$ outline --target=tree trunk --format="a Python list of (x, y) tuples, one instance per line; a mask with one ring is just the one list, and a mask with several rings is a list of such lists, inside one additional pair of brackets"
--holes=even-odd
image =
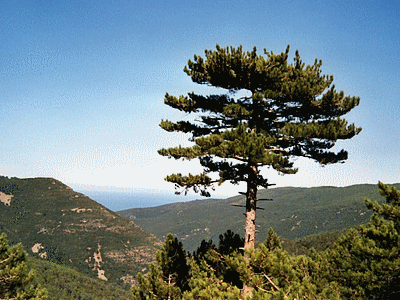
[(255, 243), (255, 235), (256, 207), (257, 185), (252, 183), (248, 183), (248, 187), (246, 197), (246, 208), (245, 219), (246, 217), (245, 224), (245, 238), (244, 249), (254, 249)]
[[(256, 218), (256, 213), (257, 191), (257, 175), (258, 173), (257, 166), (254, 165), (250, 166), (250, 170), (247, 185), (246, 201), (245, 226), (245, 240), (244, 244), (245, 254), (245, 259), (247, 264), (247, 268), (250, 269), (249, 260), (248, 253), (247, 255), (246, 250), (250, 249), (254, 249), (255, 245), (255, 238), (256, 228), (255, 224)], [(252, 287), (248, 286), (249, 285), (244, 281), (243, 288), (243, 296), (251, 296), (252, 291)]]

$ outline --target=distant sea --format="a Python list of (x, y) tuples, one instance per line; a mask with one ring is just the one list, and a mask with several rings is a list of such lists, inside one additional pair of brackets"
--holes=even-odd
[(182, 202), (194, 200), (202, 198), (198, 195), (176, 195), (173, 193), (160, 193), (140, 191), (141, 192), (129, 191), (131, 192), (119, 191), (104, 191), (82, 190), (76, 190), (85, 195), (113, 211), (117, 211), (129, 209), (134, 208), (138, 208), (153, 207), (176, 202)]

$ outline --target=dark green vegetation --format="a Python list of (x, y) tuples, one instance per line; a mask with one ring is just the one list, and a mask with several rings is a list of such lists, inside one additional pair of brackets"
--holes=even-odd
[(0, 299), (24, 299), (39, 300), (43, 299), (52, 300), (69, 300), (74, 299), (89, 300), (130, 299), (132, 295), (130, 291), (112, 283), (108, 283), (102, 280), (92, 278), (67, 267), (29, 256), (20, 244), (9, 246), (5, 234), (0, 234)]
[(0, 177), (0, 189), (2, 202), (0, 202), (0, 232), (5, 232), (11, 245), (21, 242), (25, 249), (31, 256), (67, 266), (93, 278), (98, 278), (127, 287), (134, 282), (135, 275), (139, 271), (144, 271), (152, 260), (160, 242), (153, 235), (85, 196), (72, 190), (67, 186), (56, 180), (47, 178), (24, 179)]
[[(164, 243), (156, 255), (156, 262), (151, 264), (149, 273), (146, 277), (139, 273), (138, 276), (138, 286), (132, 288), (134, 299), (181, 299), (182, 293), (191, 291), (190, 281), (196, 271), (196, 267), (203, 262), (213, 269), (213, 277), (220, 277), (231, 284), (237, 284), (243, 286), (240, 280), (238, 272), (230, 270), (219, 258), (223, 255), (229, 255), (238, 251), (243, 252), (237, 249), (244, 247), (244, 240), (237, 235), (230, 231), (227, 232), (219, 237), (219, 245), (217, 248), (212, 240), (206, 241), (204, 239), (198, 249), (193, 253), (193, 257), (183, 249), (182, 244), (172, 234), (168, 234)], [(217, 258), (212, 256), (217, 254)]]
[[(257, 217), (257, 241), (262, 242), (267, 235), (268, 228), (273, 227), (275, 232), (283, 239), (294, 239), (308, 236), (328, 231), (339, 231), (368, 222), (371, 214), (362, 202), (366, 196), (372, 200), (382, 201), (375, 184), (363, 184), (344, 187), (287, 188), (276, 188), (259, 191), (259, 197), (273, 199), (273, 201), (259, 201), (258, 205), (266, 210), (259, 210)], [(177, 236), (187, 250), (194, 251), (203, 239), (209, 239), (218, 240), (219, 234), (229, 229), (243, 235), (243, 216), (240, 208), (232, 205), (245, 205), (245, 196), (237, 196), (226, 199), (209, 199), (170, 204), (157, 207), (132, 209), (117, 212), (122, 216), (130, 219), (143, 228), (155, 234), (159, 239), (164, 240), (169, 231)], [(397, 183), (395, 187), (400, 187)]]
[(339, 231), (335, 230), (335, 231), (324, 232), (292, 240), (288, 239), (280, 239), (281, 241), (282, 248), (291, 254), (296, 255), (304, 255), (308, 253), (312, 247), (318, 252), (320, 252), (332, 247), (337, 239), (349, 229), (345, 230)]
[[(225, 230), (222, 222), (241, 225), (240, 215), (236, 221), (231, 217), (237, 213), (237, 208), (228, 204), (240, 205), (244, 200), (243, 196), (222, 200), (202, 200), (137, 210), (154, 221), (168, 227), (177, 221), (187, 225), (204, 217), (209, 224), (217, 223), (213, 235), (210, 228), (201, 236), (199, 230), (195, 230), (197, 241), (190, 252), (185, 251), (180, 239), (167, 234), (165, 243), (155, 255), (158, 240), (142, 229), (52, 178), (23, 179), (0, 177), (0, 230), (8, 234), (11, 247), (7, 246), (18, 269), (17, 288), (13, 287), (12, 291), (37, 291), (41, 296), (45, 288), (50, 299), (129, 299), (133, 296), (120, 278), (136, 283), (134, 298), (139, 299), (171, 296), (175, 299), (242, 299), (245, 285), (253, 289), (253, 299), (293, 299), (303, 296), (316, 299), (397, 299), (400, 285), (400, 192), (380, 183), (380, 198), (375, 185), (358, 185), (342, 188), (325, 187), (315, 188), (282, 188), (263, 190), (263, 197), (275, 200), (263, 202), (269, 222), (272, 218), (276, 223), (266, 223), (259, 234), (259, 242), (254, 250), (247, 251), (247, 261), (243, 255), (243, 240), (231, 231), (218, 235)], [(281, 241), (269, 227), (281, 229)], [(25, 266), (26, 254), (17, 243), (22, 241), (25, 250), (30, 253)], [(232, 209), (227, 216), (221, 212), (227, 207)], [(138, 271), (148, 275), (135, 278)], [(287, 219), (277, 213), (287, 213)], [(210, 239), (217, 241), (219, 236), (218, 247)], [(155, 263), (148, 267), (155, 256)], [(201, 215), (192, 215), (201, 211)]]
[(26, 300), (24, 299), (40, 300), (46, 298), (46, 289), (41, 288), (41, 287), (33, 282), (34, 277), (34, 273), (27, 265), (27, 254), (23, 249), (21, 243), (10, 247), (6, 236), (4, 233), (0, 235), (0, 299), (13, 299)]
[(156, 263), (151, 264), (149, 273), (144, 277), (141, 272), (138, 275), (138, 285), (140, 288), (132, 287), (134, 299), (146, 299), (150, 296), (150, 299), (179, 299), (182, 291), (188, 290), (189, 271), (189, 267), (187, 264), (187, 256), (180, 242), (169, 233), (164, 243), (156, 255)]
[[(292, 255), (282, 248), (281, 241), (273, 230), (269, 229), (265, 240), (254, 249), (242, 249), (243, 240), (238, 244), (233, 234), (226, 234), (220, 238), (220, 244), (218, 248), (211, 242), (203, 241), (193, 257), (186, 253), (187, 263), (190, 268), (189, 277), (182, 258), (183, 249), (181, 244), (169, 234), (163, 246), (157, 253), (156, 263), (152, 264), (148, 278), (140, 276), (139, 285), (133, 289), (134, 300), (169, 299), (200, 299), (204, 300), (227, 299), (267, 300), (278, 299), (360, 299), (364, 300), (377, 299), (399, 299), (400, 295), (400, 191), (393, 187), (379, 183), (379, 191), (386, 201), (382, 204), (366, 199), (364, 204), (373, 213), (368, 223), (346, 230), (328, 249), (318, 252), (312, 247), (306, 255)], [(245, 285), (251, 288), (251, 294), (245, 293)], [(178, 263), (181, 268), (170, 268)], [(187, 284), (181, 281), (187, 277)], [(313, 239), (307, 241), (313, 243)]]
[(39, 284), (47, 290), (48, 300), (70, 300), (74, 299), (85, 300), (106, 300), (115, 299), (126, 300), (131, 299), (131, 291), (124, 289), (119, 285), (115, 284), (87, 276), (75, 270), (54, 263), (30, 257), (28, 259), (28, 266), (35, 271), (35, 282)]

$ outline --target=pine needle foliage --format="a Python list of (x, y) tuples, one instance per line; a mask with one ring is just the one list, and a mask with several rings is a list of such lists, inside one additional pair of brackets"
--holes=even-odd
[(378, 184), (381, 195), (386, 198), (386, 204), (379, 204), (366, 198), (365, 203), (368, 208), (374, 212), (371, 218), (370, 222), (357, 228), (353, 228), (340, 237), (331, 250), (327, 250), (324, 254), (325, 264), (330, 267), (323, 276), (339, 283), (341, 287), (341, 294), (347, 299), (398, 299), (400, 294), (400, 193), (396, 188), (379, 182)]
[(215, 50), (205, 50), (205, 58), (194, 54), (194, 60), (189, 60), (183, 71), (196, 83), (218, 88), (219, 94), (203, 95), (192, 92), (187, 95), (175, 96), (166, 93), (164, 100), (165, 104), (184, 113), (195, 115), (194, 121), (179, 121), (161, 120), (160, 127), (169, 132), (189, 133), (193, 146), (185, 147), (181, 146), (158, 150), (159, 154), (170, 158), (181, 159), (199, 159), (204, 171), (200, 174), (192, 175), (172, 174), (166, 177), (167, 181), (175, 183), (178, 193), (186, 193), (191, 189), (208, 197), (215, 183), (221, 184), (227, 181), (234, 184), (242, 182), (247, 184), (246, 203), (245, 248), (254, 248), (255, 234), (255, 216), (258, 187), (268, 188), (271, 184), (260, 172), (261, 167), (267, 166), (283, 174), (293, 174), (297, 172), (291, 159), (295, 157), (304, 157), (312, 159), (323, 165), (344, 162), (349, 154), (344, 150), (335, 153), (332, 148), (337, 141), (351, 138), (360, 132), (361, 128), (347, 122), (342, 116), (350, 111), (359, 104), (360, 98), (352, 96), (345, 96), (344, 91), (336, 91), (332, 75), (322, 75), (321, 67), (322, 63), (319, 59), (309, 66), (301, 60), (299, 52), (295, 51), (294, 62), (289, 64), (289, 45), (284, 53), (276, 54), (265, 50), (263, 55), (258, 54), (256, 48), (246, 52), (240, 47), (221, 47), (217, 45)]
[[(374, 212), (369, 223), (346, 230), (337, 240), (331, 248), (318, 252), (312, 247), (307, 255), (294, 255), (284, 250), (277, 234), (270, 228), (264, 242), (259, 244), (255, 249), (246, 249), (239, 251), (235, 245), (240, 241), (232, 231), (220, 236), (220, 244), (218, 248), (210, 241), (203, 241), (192, 258), (187, 258), (191, 262), (189, 288), (175, 298), (172, 294), (158, 294), (158, 297), (150, 297), (145, 299), (233, 299), (254, 300), (329, 299), (366, 299), (400, 299), (400, 234), (398, 225), (400, 218), (400, 192), (394, 187), (379, 182), (379, 191), (386, 201), (383, 205), (365, 198), (365, 205)], [(162, 282), (157, 281), (160, 277), (154, 277), (150, 271), (147, 281), (153, 286), (165, 286), (166, 281), (165, 276)], [(251, 293), (244, 294), (245, 287), (251, 287)], [(226, 276), (230, 273), (235, 275), (235, 281), (231, 280), (233, 276)], [(223, 249), (228, 249), (225, 254)]]
[(195, 299), (210, 300), (237, 300), (242, 299), (241, 292), (239, 288), (225, 281), (221, 278), (217, 276), (212, 267), (211, 267), (204, 262), (206, 261), (202, 261), (198, 264), (193, 262), (191, 266), (192, 274), (190, 282), (190, 290), (186, 291), (183, 295), (182, 299), (187, 300)]
[(187, 256), (185, 251), (183, 250), (182, 243), (177, 240), (172, 234), (168, 234), (165, 241), (160, 249), (156, 254), (156, 262), (151, 264), (148, 274), (145, 276), (139, 272), (137, 277), (138, 283), (138, 287), (132, 287), (133, 299), (141, 300), (162, 299), (181, 299), (183, 292), (189, 289), (188, 283), (189, 281), (189, 267), (187, 263)]
[[(210, 172), (219, 172), (218, 182), (230, 181), (234, 183), (246, 180), (249, 165), (270, 166), (283, 173), (295, 173), (296, 170), (288, 159), (292, 156), (302, 156), (312, 158), (323, 164), (341, 162), (347, 159), (347, 152), (343, 150), (338, 153), (329, 151), (338, 139), (348, 139), (359, 133), (361, 130), (340, 117), (359, 104), (359, 97), (345, 96), (343, 91), (337, 92), (333, 83), (333, 76), (322, 75), (320, 69), (322, 62), (316, 60), (313, 65), (304, 65), (297, 50), (292, 64), (288, 63), (289, 46), (280, 55), (264, 51), (264, 55), (258, 55), (256, 48), (248, 52), (244, 52), (241, 46), (237, 48), (223, 48), (217, 45), (217, 51), (205, 50), (205, 59), (195, 54), (194, 61), (189, 60), (184, 72), (196, 83), (217, 87), (226, 90), (225, 94), (203, 96), (193, 93), (177, 97), (165, 94), (165, 104), (186, 113), (197, 113), (200, 117), (194, 122), (184, 121), (174, 122), (162, 119), (160, 126), (167, 131), (176, 131), (190, 133), (195, 144), (191, 147), (179, 147), (159, 150), (159, 154), (171, 157), (191, 159), (199, 156), (206, 173), (198, 177), (186, 177), (177, 174), (167, 179), (183, 187), (190, 188), (197, 186), (208, 187), (214, 180), (207, 179), (206, 174)], [(268, 187), (267, 182), (261, 176), (257, 178), (257, 185)], [(234, 98), (236, 92), (247, 90), (250, 95)], [(234, 159), (240, 163), (227, 163), (226, 159)], [(211, 157), (222, 158), (223, 162), (216, 162)]]
[(37, 300), (46, 299), (47, 291), (38, 285), (33, 284), (34, 274), (34, 270), (29, 270), (26, 263), (27, 259), (27, 253), (22, 249), (22, 244), (18, 244), (10, 247), (6, 236), (4, 233), (0, 235), (0, 299)]

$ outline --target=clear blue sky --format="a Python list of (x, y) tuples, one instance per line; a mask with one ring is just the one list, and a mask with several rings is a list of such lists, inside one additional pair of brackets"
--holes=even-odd
[[(345, 148), (349, 151), (349, 160), (344, 164), (322, 167), (311, 161), (297, 160), (298, 174), (281, 176), (270, 170), (265, 170), (270, 182), (282, 186), (310, 186), (329, 185), (342, 186), (360, 183), (375, 183), (379, 180), (389, 183), (400, 182), (400, 141), (399, 137), (400, 119), (400, 1), (324, 1), (248, 1), (189, 1), (68, 1), (30, 1), (1, 1), (0, 9), (0, 175), (21, 177), (53, 177), (75, 188), (108, 189), (115, 188), (173, 190), (173, 185), (163, 181), (164, 176), (172, 172), (196, 172), (197, 163), (169, 160), (157, 154), (156, 149), (186, 144), (184, 136), (165, 133), (157, 126), (162, 118), (176, 120), (180, 118), (180, 114), (162, 103), (165, 92), (176, 95), (185, 94), (199, 89), (182, 70), (188, 60), (195, 54), (203, 55), (205, 49), (214, 49), (217, 43), (223, 46), (243, 46), (247, 51), (256, 46), (261, 53), (264, 47), (277, 53), (285, 50), (287, 44), (291, 44), (291, 58), (297, 48), (306, 63), (313, 63), (315, 58), (323, 60), (323, 73), (334, 75), (336, 88), (348, 95), (361, 96), (361, 105), (345, 118), (363, 128), (362, 134), (350, 140), (338, 143), (338, 149)], [(239, 189), (227, 183), (216, 192), (220, 195), (232, 195)]]

